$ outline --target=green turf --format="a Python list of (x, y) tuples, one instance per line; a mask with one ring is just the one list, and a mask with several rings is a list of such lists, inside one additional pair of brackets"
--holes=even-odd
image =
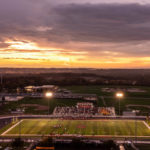
[[(72, 134), (91, 135), (107, 135), (126, 136), (134, 136), (135, 134), (135, 121), (133, 120), (61, 120), (35, 119), (31, 119), (33, 120), (26, 119), (28, 120), (24, 120), (19, 124), (6, 133), (6, 135), (10, 135), (9, 134), (15, 135), (19, 134), (19, 129), (21, 126), (21, 134), (29, 135), (34, 134), (32, 135), (37, 135), (56, 134)], [(145, 125), (142, 121), (137, 121), (137, 136), (150, 136), (150, 131)], [(60, 127), (58, 126), (59, 124), (60, 126)]]

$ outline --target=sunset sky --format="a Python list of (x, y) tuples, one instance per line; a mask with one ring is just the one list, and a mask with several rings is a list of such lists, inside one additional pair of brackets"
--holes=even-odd
[(0, 0), (0, 67), (41, 67), (48, 68), (53, 67), (76, 68), (80, 67), (93, 68), (150, 68), (150, 0), (104, 0), (92, 0)]

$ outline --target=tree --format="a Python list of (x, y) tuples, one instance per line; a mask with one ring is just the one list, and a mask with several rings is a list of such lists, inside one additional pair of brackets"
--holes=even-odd
[(38, 146), (43, 146), (47, 147), (55, 145), (53, 143), (53, 139), (49, 137), (47, 139), (47, 137), (43, 139), (42, 140), (39, 144), (38, 142)]
[(21, 150), (22, 149), (24, 145), (24, 141), (20, 138), (16, 138), (12, 143), (12, 148), (16, 150)]

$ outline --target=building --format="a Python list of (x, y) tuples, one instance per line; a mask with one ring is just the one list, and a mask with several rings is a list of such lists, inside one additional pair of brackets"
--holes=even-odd
[(123, 116), (136, 116), (136, 112), (134, 111), (123, 111)]
[(58, 87), (54, 85), (45, 85), (41, 86), (28, 86), (24, 87), (25, 91), (28, 92), (34, 93), (39, 92), (52, 91), (52, 92), (57, 91)]
[(55, 98), (62, 99), (81, 99), (87, 101), (94, 102), (98, 100), (98, 96), (95, 94), (88, 94), (74, 93), (70, 93), (72, 92), (65, 94), (67, 93), (59, 93), (61, 92), (57, 93), (57, 91), (54, 95)]
[(77, 106), (76, 104), (77, 109), (87, 109), (85, 108), (89, 109), (93, 109), (94, 107), (93, 103), (77, 103)]

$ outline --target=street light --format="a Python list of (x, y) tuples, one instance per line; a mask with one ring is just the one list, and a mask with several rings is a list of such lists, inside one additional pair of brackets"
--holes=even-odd
[(117, 99), (118, 97), (119, 103), (119, 116), (120, 114), (120, 99), (124, 97), (124, 94), (121, 92), (117, 92), (116, 95)]

